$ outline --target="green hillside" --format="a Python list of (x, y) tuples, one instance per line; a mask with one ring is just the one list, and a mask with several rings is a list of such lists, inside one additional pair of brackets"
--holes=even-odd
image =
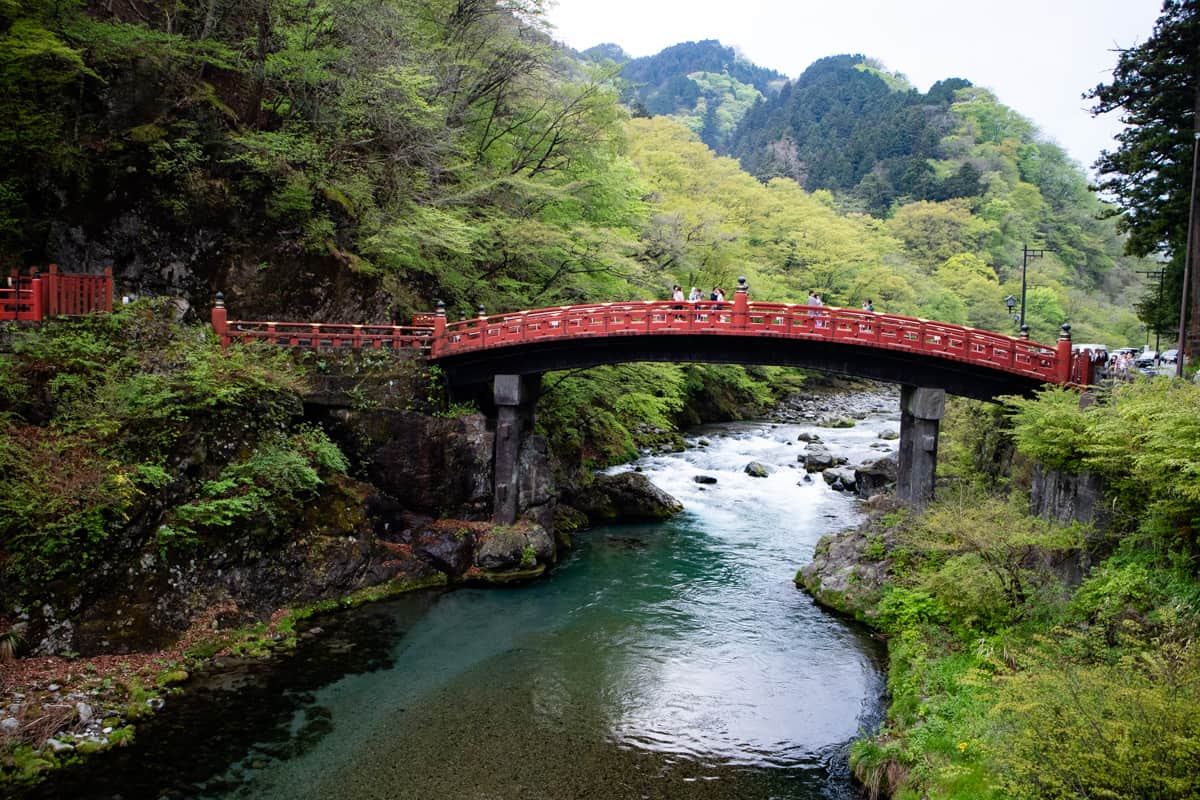
[[(1028, 317), (1036, 338), (1051, 339), (1068, 319), (1083, 339), (1126, 344), (1141, 333), (1129, 302), (1130, 263), (1077, 165), (1037, 136), (1032, 124), (966, 81), (943, 81), (923, 96), (856, 56), (825, 58), (775, 95), (779, 74), (756, 67), (715, 42), (688, 43), (626, 64), (619, 80), (610, 66), (569, 58), (544, 34), (536, 4), (437, 1), (412, 14), (411, 1), (296, 2), (251, 3), (215, 16), (187, 7), (148, 23), (130, 9), (24, 3), (0, 6), (0, 47), (11, 54), (0, 74), (9, 111), (0, 121), (0, 254), (11, 264), (59, 263), (65, 270), (113, 266), (127, 292), (181, 294), (200, 307), (223, 289), (235, 314), (380, 320), (428, 308), (440, 297), (454, 309), (509, 308), (656, 295), (674, 282), (731, 282), (739, 272), (760, 276), (755, 289), (778, 299), (802, 299), (814, 288), (836, 303), (855, 304), (870, 295), (884, 308), (1011, 331), (1002, 298), (1019, 292), (1019, 261), (1023, 244), (1054, 249), (1031, 270)], [(692, 133), (630, 119), (619, 91), (632, 85), (647, 108), (672, 109)], [(698, 143), (715, 130), (731, 132), (734, 150), (761, 183)], [(682, 79), (701, 92), (690, 107), (670, 88)], [(734, 109), (750, 109), (734, 135)]]

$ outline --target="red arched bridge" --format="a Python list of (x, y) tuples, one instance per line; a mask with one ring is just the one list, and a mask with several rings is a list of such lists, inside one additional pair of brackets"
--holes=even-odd
[(901, 420), (897, 495), (920, 507), (932, 498), (939, 427), (946, 392), (982, 399), (1008, 394), (1026, 394), (1045, 384), (1089, 385), (1092, 375), (1089, 353), (1073, 354), (1068, 324), (1054, 346), (966, 327), (897, 315), (809, 305), (751, 302), (743, 280), (732, 303), (659, 301), (589, 304), (489, 315), (449, 322), (440, 303), (437, 313), (418, 315), (412, 326), (230, 321), (220, 295), (212, 314), (212, 323), (224, 346), (233, 341), (263, 341), (286, 346), (325, 348), (382, 348), (416, 352), (442, 368), (452, 388), (491, 383), (496, 412), (494, 455), (494, 520), (511, 524), (521, 511), (519, 462), (524, 432), (529, 430), (542, 372), (634, 361), (704, 362), (800, 366), (901, 384)]
[(454, 387), (482, 383), (499, 374), (532, 375), (554, 370), (636, 361), (707, 362), (807, 367), (901, 384), (937, 387), (954, 394), (983, 399), (1030, 392), (1044, 384), (1089, 384), (1092, 364), (1084, 354), (1072, 353), (1068, 325), (1054, 346), (973, 328), (898, 315), (795, 304), (752, 302), (741, 288), (732, 302), (637, 301), (566, 306), (490, 315), (449, 322), (443, 310), (417, 316), (411, 326), (229, 320), (220, 298), (211, 320), (224, 345), (234, 341), (264, 341), (282, 345), (321, 348), (375, 348), (416, 351), (441, 367)]

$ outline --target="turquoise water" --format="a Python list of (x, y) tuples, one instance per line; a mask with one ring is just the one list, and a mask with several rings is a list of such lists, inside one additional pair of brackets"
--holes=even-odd
[[(532, 585), (498, 589), (466, 589), (398, 599), (320, 621), (323, 630), (289, 660), (273, 665), (249, 665), (205, 678), (139, 732), (137, 747), (95, 762), (89, 775), (45, 788), (46, 796), (212, 798), (433, 798), (854, 798), (845, 761), (849, 742), (862, 728), (877, 725), (882, 703), (881, 650), (862, 630), (819, 609), (791, 581), (822, 533), (852, 525), (858, 518), (852, 501), (796, 469), (798, 426), (721, 425), (695, 432), (689, 452), (646, 459), (639, 465), (651, 479), (685, 503), (686, 512), (667, 524), (601, 528), (580, 536), (578, 546), (549, 578)], [(850, 450), (852, 462), (875, 452), (877, 432), (896, 423), (882, 416), (845, 431), (820, 431), (836, 450)], [(772, 467), (771, 476), (755, 480), (741, 471), (752, 458)], [(702, 486), (691, 479), (701, 473), (717, 477), (718, 484)]]

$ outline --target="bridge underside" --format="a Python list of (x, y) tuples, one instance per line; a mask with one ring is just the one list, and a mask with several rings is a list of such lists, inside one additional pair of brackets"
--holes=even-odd
[(668, 336), (615, 336), (526, 343), (519, 346), (455, 355), (437, 360), (451, 387), (461, 390), (487, 383), (497, 374), (527, 375), (545, 372), (631, 362), (697, 362), (798, 367), (867, 378), (903, 385), (945, 389), (946, 393), (985, 400), (1008, 394), (1030, 394), (1042, 385), (1041, 380), (962, 361), (932, 357), (927, 353), (914, 353), (831, 342), (760, 336), (680, 335)]

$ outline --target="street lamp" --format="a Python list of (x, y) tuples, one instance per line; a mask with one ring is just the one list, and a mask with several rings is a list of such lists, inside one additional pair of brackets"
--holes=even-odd
[(1010, 294), (1005, 298), (1004, 303), (1007, 308), (1008, 313), (1014, 323), (1018, 321), (1017, 315), (1013, 314), (1013, 310), (1016, 304), (1016, 300), (1014, 296)]
[(1022, 275), (1020, 305), (1019, 326), (1025, 326), (1026, 292), (1026, 285), (1027, 263), (1030, 258), (1042, 258), (1046, 252), (1056, 252), (1050, 248), (1030, 249), (1027, 245), (1023, 245)]

